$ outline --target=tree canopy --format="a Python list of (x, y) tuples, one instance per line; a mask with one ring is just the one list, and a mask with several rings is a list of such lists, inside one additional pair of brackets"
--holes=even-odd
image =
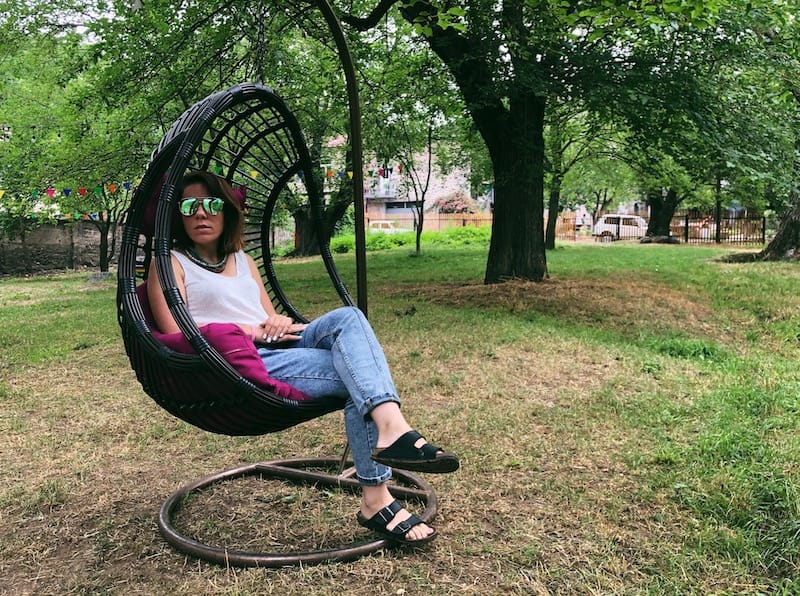
[[(490, 284), (512, 278), (540, 280), (547, 274), (544, 220), (545, 194), (550, 211), (581, 196), (592, 202), (630, 194), (648, 197), (655, 235), (678, 204), (701, 205), (719, 199), (786, 214), (797, 202), (800, 92), (796, 77), (799, 56), (798, 0), (736, 2), (732, 0), (664, 0), (630, 1), (476, 0), (455, 4), (430, 0), (362, 0), (339, 8), (358, 67), (368, 159), (403, 162), (413, 192), (424, 194), (425, 174), (410, 178), (427, 150), (445, 168), (455, 157), (470, 167), (475, 184), (491, 181), (494, 194), (493, 228), (484, 281)], [(94, 191), (60, 198), (67, 209), (113, 213), (126, 196), (109, 188), (138, 178), (152, 149), (175, 118), (192, 103), (218, 89), (243, 80), (261, 81), (276, 87), (296, 112), (320, 166), (337, 158), (346, 169), (347, 151), (332, 155), (329, 140), (348, 137), (345, 89), (334, 51), (314, 3), (241, 0), (134, 2), (127, 0), (77, 0), (0, 2), (0, 176), (6, 214), (13, 199), (24, 207), (46, 189), (87, 187)], [(331, 230), (350, 202), (346, 176), (330, 192), (328, 215)], [(285, 206), (300, 225), (303, 215), (302, 199)]]

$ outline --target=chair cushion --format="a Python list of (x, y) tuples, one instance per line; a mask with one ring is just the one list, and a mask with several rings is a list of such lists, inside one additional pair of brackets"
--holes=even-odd
[[(282, 381), (271, 378), (250, 337), (239, 326), (232, 323), (211, 323), (198, 328), (200, 332), (214, 349), (245, 378), (259, 386), (281, 397), (302, 402), (311, 399), (308, 395)], [(169, 348), (177, 352), (190, 354), (196, 352), (181, 332), (165, 334), (158, 331), (150, 309), (147, 291), (147, 280), (135, 288), (143, 311), (145, 319), (150, 327), (154, 338)]]

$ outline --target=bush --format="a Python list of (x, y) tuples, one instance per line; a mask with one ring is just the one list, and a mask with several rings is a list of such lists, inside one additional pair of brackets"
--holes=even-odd
[(413, 243), (414, 233), (387, 234), (380, 232), (367, 234), (366, 241), (366, 246), (367, 250), (382, 250), (396, 247), (403, 246), (409, 243), (409, 239)]
[(288, 256), (293, 253), (294, 247), (294, 242), (288, 242), (273, 246), (271, 252), (272, 257), (284, 257)]
[(479, 227), (469, 227), (447, 228), (438, 235), (449, 245), (454, 246), (460, 246), (487, 243), (490, 241), (491, 233), (491, 226), (486, 225)]
[[(422, 246), (429, 245), (457, 247), (462, 246), (488, 244), (491, 236), (491, 226), (482, 226), (480, 227), (459, 227), (447, 228), (440, 232), (423, 232), (421, 240)], [(368, 233), (366, 239), (366, 251), (373, 251), (405, 246), (415, 246), (416, 240), (415, 232), (409, 232), (394, 234), (387, 234), (380, 232)], [(338, 254), (345, 254), (355, 250), (355, 237), (353, 233), (336, 235), (331, 241), (331, 252)]]
[(344, 234), (333, 238), (332, 239), (330, 245), (332, 253), (339, 254), (346, 254), (355, 249), (355, 241), (354, 234)]

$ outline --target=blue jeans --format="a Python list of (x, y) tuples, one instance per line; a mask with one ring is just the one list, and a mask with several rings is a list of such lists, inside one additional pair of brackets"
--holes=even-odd
[(290, 347), (277, 349), (259, 348), (259, 353), (271, 377), (288, 383), (311, 397), (340, 396), (344, 402), (345, 427), (359, 481), (362, 485), (375, 486), (387, 481), (391, 476), (391, 468), (371, 460), (371, 453), (378, 440), (377, 428), (369, 413), (374, 407), (387, 402), (400, 403), (383, 351), (369, 323), (361, 311), (354, 307), (342, 307), (313, 320), (302, 333), (302, 339), (292, 343)]

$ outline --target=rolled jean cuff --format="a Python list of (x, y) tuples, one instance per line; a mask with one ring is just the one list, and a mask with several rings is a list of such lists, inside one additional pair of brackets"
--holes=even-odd
[(399, 407), (401, 403), (398, 396), (391, 394), (384, 394), (384, 395), (372, 398), (365, 398), (363, 406), (364, 410), (362, 413), (365, 417), (376, 407), (385, 403), (392, 402), (397, 403)]
[(375, 478), (365, 478), (360, 476), (356, 474), (357, 479), (360, 485), (365, 486), (377, 486), (385, 483), (389, 481), (392, 476), (392, 469), (385, 466), (380, 466), (387, 470), (382, 474)]

